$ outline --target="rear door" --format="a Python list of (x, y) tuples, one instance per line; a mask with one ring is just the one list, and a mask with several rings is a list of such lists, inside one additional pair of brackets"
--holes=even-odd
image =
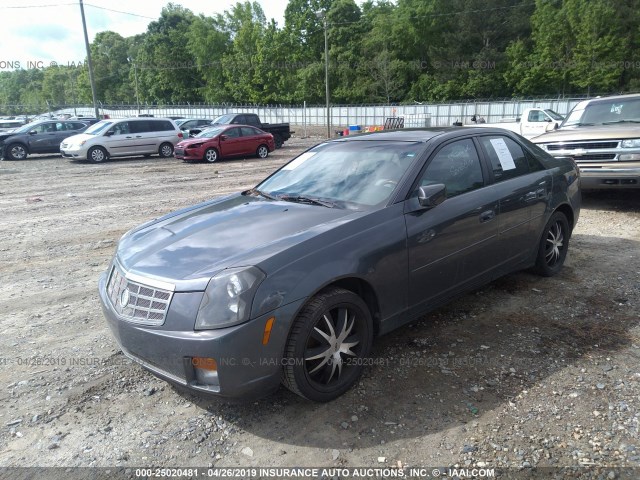
[(261, 132), (253, 127), (248, 127), (240, 127), (242, 136), (244, 140), (242, 144), (242, 153), (247, 155), (251, 155), (256, 154), (258, 148), (264, 141), (261, 137)]
[(137, 154), (149, 154), (156, 153), (158, 149), (158, 135), (155, 129), (157, 120), (136, 120), (130, 122), (131, 126), (131, 131), (135, 144), (135, 150)]
[[(497, 244), (499, 199), (496, 193), (485, 188), (486, 170), (483, 166), (473, 139), (469, 137), (447, 143), (434, 152), (423, 170), (415, 187), (413, 197), (406, 201), (405, 214), (409, 267), (409, 300), (412, 314), (420, 313), (429, 304), (446, 298), (473, 282), (481, 283), (491, 272), (501, 255)], [(417, 208), (417, 187), (443, 183), (447, 188), (447, 199), (439, 205), (428, 210)]]
[(535, 233), (541, 229), (533, 229), (532, 219), (541, 218), (545, 211), (551, 194), (552, 180), (551, 174), (531, 158), (517, 141), (505, 135), (486, 135), (477, 137), (491, 172), (494, 184), (489, 188), (499, 197), (499, 231), (502, 257), (502, 263), (513, 265), (528, 257), (532, 249), (537, 247), (538, 239)]

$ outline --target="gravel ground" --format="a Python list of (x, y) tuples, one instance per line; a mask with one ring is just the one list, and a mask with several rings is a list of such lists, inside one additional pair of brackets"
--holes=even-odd
[[(0, 162), (0, 403), (0, 466), (274, 466), (379, 467), (444, 466), (466, 468), (493, 468), (516, 475), (539, 472), (599, 478), (640, 478), (640, 449), (640, 321), (639, 314), (640, 192), (585, 193), (582, 215), (574, 233), (566, 266), (560, 275), (549, 280), (521, 271), (465, 296), (414, 323), (376, 340), (372, 363), (356, 388), (331, 404), (311, 404), (283, 389), (257, 402), (233, 404), (187, 394), (150, 375), (121, 355), (102, 318), (96, 290), (97, 278), (107, 266), (119, 237), (131, 227), (167, 212), (252, 185), (320, 138), (293, 139), (266, 160), (252, 158), (209, 164), (184, 164), (174, 159), (125, 159), (98, 165), (72, 162), (53, 156), (34, 157), (22, 162)], [(545, 472), (544, 467), (566, 467)]]

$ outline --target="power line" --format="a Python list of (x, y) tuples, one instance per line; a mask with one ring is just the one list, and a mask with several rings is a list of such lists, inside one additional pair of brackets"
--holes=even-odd
[(85, 6), (89, 6), (98, 9), (117, 13), (124, 14), (137, 17), (149, 19), (153, 20), (157, 20), (157, 17), (151, 17), (134, 13), (118, 10), (99, 6), (92, 4), (86, 3)]
[(1, 8), (10, 9), (17, 9), (38, 8), (42, 8), (53, 7), (66, 6), (77, 5), (77, 3), (60, 3), (62, 4), (58, 4), (36, 5), (24, 5), (8, 6), (4, 6)]

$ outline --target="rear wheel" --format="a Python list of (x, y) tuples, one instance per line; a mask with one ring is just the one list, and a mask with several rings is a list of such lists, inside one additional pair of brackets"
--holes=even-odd
[(273, 134), (275, 146), (276, 149), (280, 149), (283, 146), (284, 142), (284, 141), (281, 135), (279, 134)]
[(258, 157), (263, 159), (268, 157), (269, 151), (267, 146), (265, 145), (260, 145), (257, 150), (256, 153)]
[(205, 152), (203, 158), (206, 162), (210, 163), (214, 163), (215, 162), (219, 159), (219, 155), (216, 149), (214, 148), (208, 148)]
[(567, 253), (569, 245), (570, 231), (568, 222), (566, 216), (561, 212), (555, 212), (551, 217), (545, 227), (540, 242), (534, 271), (540, 275), (549, 277), (557, 274), (561, 269), (564, 263)]
[(23, 160), (27, 158), (27, 149), (23, 144), (19, 143), (14, 143), (9, 145), (6, 149), (6, 155), (8, 159), (13, 160)]
[(87, 156), (87, 158), (92, 161), (96, 163), (98, 163), (102, 162), (107, 159), (107, 154), (105, 150), (101, 147), (93, 147), (88, 151)]
[(162, 144), (161, 144), (159, 148), (159, 153), (160, 157), (167, 158), (172, 156), (174, 151), (174, 146), (170, 143), (166, 142)]
[(356, 383), (363, 370), (363, 360), (369, 354), (373, 340), (372, 318), (368, 308), (361, 298), (353, 292), (340, 288), (330, 288), (316, 295), (304, 308), (295, 320), (286, 347), (283, 375), (283, 384), (293, 392), (312, 401), (325, 402), (332, 400), (343, 394)]

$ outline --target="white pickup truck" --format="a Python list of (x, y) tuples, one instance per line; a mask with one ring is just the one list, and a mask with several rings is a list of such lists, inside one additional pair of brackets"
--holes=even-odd
[(509, 130), (519, 134), (527, 138), (535, 137), (558, 128), (564, 119), (562, 116), (550, 109), (532, 108), (524, 109), (522, 116), (517, 118), (505, 119), (501, 122), (495, 123), (483, 123), (480, 115), (474, 115), (471, 120), (476, 119), (476, 122), (464, 126), (501, 128)]

